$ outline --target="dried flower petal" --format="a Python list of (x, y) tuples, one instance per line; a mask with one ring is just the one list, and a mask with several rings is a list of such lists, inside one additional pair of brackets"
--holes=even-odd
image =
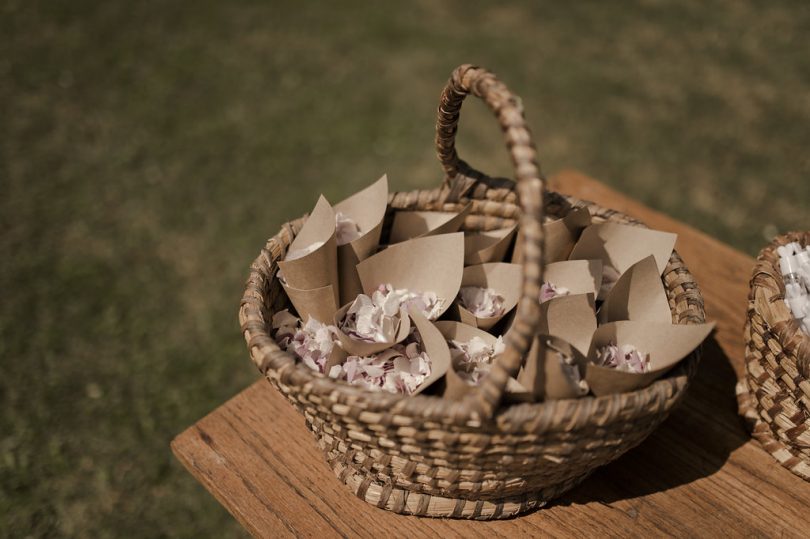
[(399, 312), (402, 307), (408, 308), (414, 307), (430, 320), (437, 318), (443, 303), (433, 292), (421, 293), (412, 292), (405, 289), (394, 289), (389, 283), (379, 287), (370, 297), (364, 294), (359, 294), (348, 310), (339, 328), (352, 338), (361, 341), (382, 343), (393, 342), (399, 327)]
[(341, 322), (340, 327), (349, 337), (359, 341), (385, 343), (394, 341), (400, 324), (399, 311), (391, 309), (385, 302), (378, 304), (374, 299), (379, 299), (360, 294), (348, 309), (344, 318)]
[(418, 388), (431, 373), (431, 360), (424, 350), (417, 332), (413, 332), (407, 340), (381, 352), (367, 357), (355, 356), (349, 356), (342, 366), (333, 367), (329, 374), (334, 378), (344, 379), (351, 384), (375, 391), (379, 390), (410, 395)]
[(618, 370), (623, 372), (638, 373), (650, 372), (650, 359), (649, 354), (643, 354), (632, 345), (624, 345), (619, 347), (612, 342), (596, 350), (596, 364)]
[(566, 296), (570, 294), (570, 290), (562, 286), (558, 286), (551, 282), (543, 282), (540, 291), (539, 299), (540, 303), (542, 303), (559, 296)]
[(337, 245), (344, 245), (360, 237), (362, 234), (360, 227), (353, 219), (341, 212), (336, 212), (336, 237)]
[(461, 304), (476, 317), (483, 318), (490, 318), (502, 315), (504, 311), (504, 297), (500, 295), (494, 290), (490, 288), (471, 286), (461, 287), (459, 296)]
[(458, 371), (459, 376), (466, 381), (473, 384), (478, 384), (483, 376), (488, 373), (495, 357), (503, 353), (505, 346), (502, 337), (499, 336), (493, 345), (489, 345), (481, 338), (476, 336), (466, 342), (452, 340), (448, 341), (452, 352), (456, 351), (460, 354), (456, 356), (459, 360)]
[(326, 362), (332, 352), (336, 339), (336, 328), (322, 323), (310, 317), (305, 325), (301, 328), (301, 321), (285, 309), (275, 314), (272, 320), (272, 326), (275, 331), (275, 338), (281, 348), (297, 356), (308, 367), (319, 372), (324, 373)]

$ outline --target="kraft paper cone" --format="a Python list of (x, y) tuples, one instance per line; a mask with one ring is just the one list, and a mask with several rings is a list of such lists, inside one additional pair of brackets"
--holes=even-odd
[(329, 323), (333, 318), (338, 308), (336, 303), (333, 287), (329, 285), (319, 288), (308, 290), (301, 290), (293, 288), (282, 283), (283, 288), (299, 315), (299, 316), (304, 323), (311, 317), (323, 323)]
[(473, 204), (469, 203), (459, 212), (413, 211), (401, 210), (395, 212), (389, 239), (390, 244), (398, 243), (406, 240), (424, 237), (457, 232), (461, 227)]
[[(548, 222), (543, 224), (544, 236), (545, 259), (547, 263), (562, 261), (567, 259), (583, 230), (591, 224), (591, 217), (587, 208), (577, 208), (568, 213), (565, 217)], [(512, 260), (515, 263), (523, 263), (523, 238), (522, 231), (518, 231), (518, 237), (516, 242)]]
[[(515, 319), (517, 311), (517, 309), (513, 309), (502, 318), (500, 322), (499, 322), (486, 331), (495, 335), (501, 335), (505, 337), (511, 329)], [(461, 319), (457, 314), (458, 309), (456, 306), (456, 314), (455, 318), (451, 317), (451, 319)]]
[(463, 323), (486, 330), (491, 328), (514, 309), (522, 294), (522, 279), (523, 269), (522, 265), (506, 263), (487, 263), (464, 268), (461, 286), (474, 286), (492, 289), (504, 298), (504, 310), (501, 315), (493, 317), (477, 317), (462, 305), (460, 299), (456, 300), (459, 316)]
[(557, 286), (567, 288), (570, 295), (583, 294), (592, 294), (596, 297), (601, 286), (602, 278), (602, 262), (598, 260), (574, 260), (557, 262), (546, 265), (543, 275), (544, 282), (551, 283)]
[(340, 326), (351, 304), (349, 303), (340, 308), (335, 315), (333, 321), (340, 345), (349, 355), (353, 355), (365, 357), (381, 352), (397, 343), (402, 342), (410, 333), (410, 318), (404, 309), (400, 309), (399, 318), (399, 325), (396, 332), (394, 340), (390, 342), (367, 342), (353, 339), (342, 330)]
[(418, 293), (434, 292), (443, 302), (438, 317), (448, 309), (457, 295), (462, 280), (464, 249), (463, 232), (414, 239), (393, 245), (359, 263), (357, 269), (365, 294), (370, 295), (381, 285), (390, 284), (396, 289), (405, 289)]
[(475, 233), (467, 233), (465, 236), (465, 256), (464, 263), (466, 266), (494, 262), (502, 262), (510, 245), (512, 239), (515, 235), (517, 224), (512, 227)]
[(600, 259), (617, 270), (619, 274), (624, 273), (634, 264), (652, 254), (660, 273), (664, 271), (672, 252), (677, 236), (676, 234), (658, 231), (640, 227), (608, 222), (589, 226), (585, 229), (570, 255), (570, 260), (595, 259)]
[(521, 403), (534, 402), (535, 398), (531, 391), (517, 380), (517, 379), (509, 377), (503, 399), (504, 403), (508, 404)]
[(623, 273), (608, 294), (599, 311), (599, 320), (600, 324), (623, 320), (632, 320), (661, 323), (672, 323), (672, 316), (668, 301), (654, 257), (650, 255), (636, 263)]
[[(516, 380), (527, 389), (537, 401), (577, 398), (583, 396), (588, 393), (587, 385), (578, 383), (585, 377), (581, 375), (587, 363), (585, 356), (564, 340), (553, 336), (538, 334), (532, 344), (523, 369)], [(571, 359), (573, 365), (564, 364), (561, 355)], [(579, 380), (571, 374), (571, 369), (579, 372)]]
[(440, 332), (431, 322), (415, 309), (409, 309), (409, 314), (417, 331), (418, 331), (426, 353), (431, 361), (431, 374), (413, 391), (412, 396), (421, 393), (439, 379), (452, 370), (451, 365), (451, 355), (446, 341)]
[[(478, 337), (485, 341), (487, 345), (493, 346), (498, 338), (487, 332), (469, 325), (454, 321), (438, 321), (433, 324), (441, 334), (449, 346), (449, 341), (468, 342), (474, 337)], [(458, 366), (454, 359), (451, 363), (453, 368), (447, 370), (445, 391), (443, 397), (449, 400), (459, 400), (469, 392), (475, 390), (476, 386), (469, 383), (460, 377), (456, 370)], [(514, 378), (510, 378), (506, 386), (505, 402), (522, 402), (530, 400), (529, 392)], [(455, 350), (449, 350), (452, 359)], [(463, 353), (459, 351), (459, 356)]]
[(338, 300), (338, 288), (337, 249), (335, 237), (335, 215), (332, 208), (322, 195), (302, 228), (289, 247), (288, 253), (305, 248), (317, 242), (325, 242), (320, 247), (304, 256), (293, 260), (283, 260), (278, 263), (287, 286), (300, 290), (310, 290), (332, 285), (336, 304)]
[(597, 321), (594, 308), (594, 297), (592, 293), (556, 297), (541, 304), (540, 319), (538, 333), (555, 337), (564, 340), (575, 348), (583, 357), (588, 353), (592, 336), (597, 327)]
[[(637, 321), (617, 321), (599, 327), (594, 333), (588, 355), (588, 363), (586, 369), (586, 380), (595, 396), (599, 396), (627, 392), (647, 386), (673, 368), (677, 363), (696, 349), (711, 332), (715, 324), (682, 325)], [(618, 371), (612, 368), (595, 365), (596, 350), (612, 342), (618, 346), (633, 345), (643, 354), (650, 354), (650, 372), (642, 373), (633, 373)]]
[(356, 264), (374, 254), (379, 243), (388, 200), (388, 182), (387, 175), (383, 175), (379, 180), (335, 205), (334, 212), (340, 212), (353, 219), (360, 228), (361, 236), (346, 244), (337, 246), (337, 252), (339, 272), (340, 300), (341, 305), (350, 302), (363, 291), (356, 269)]
[(347, 352), (340, 346), (336, 344), (332, 346), (332, 350), (329, 357), (326, 361), (324, 365), (324, 374), (329, 377), (329, 372), (331, 368), (337, 365), (342, 365), (345, 361), (348, 356)]

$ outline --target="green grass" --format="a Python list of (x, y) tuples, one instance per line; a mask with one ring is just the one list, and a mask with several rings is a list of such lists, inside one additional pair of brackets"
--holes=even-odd
[[(546, 173), (576, 167), (753, 255), (774, 232), (809, 226), (810, 173), (810, 13), (803, 3), (773, 2), (754, 7), (741, 2), (519, 2), (506, 5), (471, 1), (398, 3), (314, 2), (30, 2), (0, 1), (0, 262), (0, 535), (37, 537), (242, 536), (239, 526), (172, 458), (167, 444), (174, 435), (257, 378), (238, 330), (236, 311), (250, 261), (283, 221), (309, 210), (320, 191), (336, 200), (387, 172), (396, 190), (437, 185), (441, 177), (432, 146), (434, 112), (440, 90), (452, 68), (467, 61), (491, 67), (523, 98)], [(464, 109), (460, 147), (465, 158), (492, 173), (510, 174), (499, 132), (485, 108), (472, 103)]]

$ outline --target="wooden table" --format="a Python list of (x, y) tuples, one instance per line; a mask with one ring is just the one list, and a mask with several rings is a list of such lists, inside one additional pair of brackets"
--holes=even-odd
[(379, 510), (354, 497), (336, 478), (326, 463), (302, 419), (269, 383), (261, 379), (180, 434), (171, 444), (176, 457), (253, 535), (261, 537), (296, 536), (403, 536), (482, 537), (527, 535), (572, 536), (810, 536), (810, 484), (791, 474), (749, 438), (736, 412), (735, 381), (744, 368), (742, 330), (753, 258), (575, 172), (564, 172), (551, 179), (553, 189), (623, 211), (660, 230), (678, 233), (677, 248), (702, 288), (708, 319), (717, 321), (717, 331), (707, 343), (699, 372), (683, 404), (646, 441), (616, 461), (596, 471), (585, 483), (545, 508), (511, 520), (483, 522), (421, 518), (398, 515)]

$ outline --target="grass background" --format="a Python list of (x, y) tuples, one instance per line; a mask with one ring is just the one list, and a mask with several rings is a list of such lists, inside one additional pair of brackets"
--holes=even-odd
[[(533, 2), (424, 1), (416, 2), (86, 2), (0, 0), (0, 458), (0, 535), (40, 537), (243, 536), (237, 524), (172, 458), (167, 443), (177, 433), (257, 378), (238, 330), (236, 311), (250, 261), (283, 221), (309, 210), (320, 191), (336, 201), (387, 172), (396, 190), (438, 185), (441, 175), (432, 147), (434, 112), (440, 90), (453, 67), (466, 61), (488, 66), (522, 96), (546, 172), (576, 167), (753, 255), (776, 231), (808, 227), (810, 188), (810, 15), (808, 3), (772, 2), (755, 6), (742, 1)], [(461, 155), (489, 172), (510, 175), (499, 131), (482, 105), (470, 103), (463, 111)]]

